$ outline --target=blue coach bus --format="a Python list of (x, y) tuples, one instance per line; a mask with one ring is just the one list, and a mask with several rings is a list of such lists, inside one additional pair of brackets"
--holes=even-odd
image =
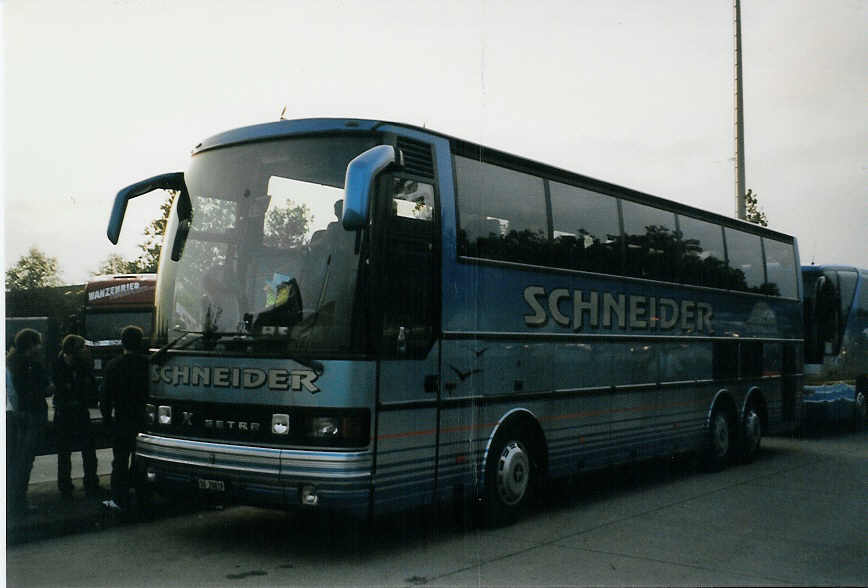
[(863, 428), (866, 418), (866, 396), (868, 392), (868, 270), (850, 266), (829, 265), (817, 266), (802, 266), (805, 312), (805, 359), (804, 424), (810, 427), (834, 423), (849, 422), (858, 428)]
[(146, 430), (137, 439), (137, 459), (150, 484), (162, 492), (216, 492), (238, 502), (293, 508), (334, 509), (365, 516), (458, 497), (477, 499), (491, 521), (509, 520), (522, 510), (542, 480), (584, 472), (614, 463), (688, 451), (700, 451), (711, 469), (754, 457), (764, 434), (793, 430), (798, 424), (802, 383), (802, 313), (797, 246), (792, 237), (413, 126), (368, 120), (311, 119), (270, 123), (224, 132), (196, 145), (188, 171), (160, 175), (124, 188), (116, 197), (107, 235), (116, 242), (128, 199), (161, 188), (177, 190), (159, 265), (153, 354)]

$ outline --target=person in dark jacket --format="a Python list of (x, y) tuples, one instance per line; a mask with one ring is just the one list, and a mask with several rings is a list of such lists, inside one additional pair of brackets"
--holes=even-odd
[(97, 475), (97, 460), (88, 407), (88, 399), (96, 393), (96, 382), (90, 366), (90, 359), (85, 346), (85, 341), (81, 336), (69, 334), (63, 339), (61, 351), (54, 366), (55, 397), (54, 402), (55, 412), (54, 421), (56, 434), (58, 471), (57, 480), (58, 488), (63, 496), (70, 499), (74, 488), (71, 479), (71, 452), (77, 449), (81, 450), (84, 474), (84, 485), (87, 496), (96, 497), (99, 493), (99, 479)]
[(52, 393), (52, 386), (48, 375), (40, 359), (42, 338), (39, 332), (32, 329), (23, 329), (16, 334), (13, 346), (7, 355), (7, 368), (10, 379), (15, 391), (15, 397), (11, 406), (7, 405), (7, 418), (12, 417), (15, 438), (12, 445), (7, 447), (8, 473), (7, 485), (8, 497), (7, 509), (14, 514), (22, 514), (36, 509), (27, 502), (27, 492), (35, 455), (44, 431), (47, 418), (47, 406), (44, 398)]
[(102, 502), (109, 509), (127, 511), (129, 507), (129, 491), (131, 486), (133, 471), (131, 460), (134, 453), (136, 436), (142, 430), (144, 407), (148, 390), (148, 358), (140, 353), (144, 334), (140, 328), (132, 325), (124, 328), (121, 335), (123, 354), (108, 363), (105, 370), (104, 389), (104, 396), (102, 404), (103, 421), (111, 435), (113, 455), (111, 482), (112, 499)]

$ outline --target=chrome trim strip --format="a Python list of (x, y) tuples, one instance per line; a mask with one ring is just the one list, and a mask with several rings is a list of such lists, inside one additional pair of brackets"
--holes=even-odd
[(561, 339), (578, 341), (584, 339), (605, 339), (635, 341), (711, 342), (719, 341), (736, 342), (795, 343), (803, 343), (803, 339), (798, 339), (738, 336), (726, 337), (704, 336), (673, 335), (624, 334), (586, 333), (582, 332), (568, 333), (549, 332), (479, 331), (453, 331), (447, 330), (443, 332), (443, 339), (514, 339), (518, 338), (531, 339)]
[(279, 459), (282, 450), (273, 448), (233, 445), (216, 442), (207, 442), (175, 438), (157, 436), (145, 433), (139, 433), (137, 437), (137, 446), (143, 443), (160, 447), (182, 451), (201, 451), (212, 453), (230, 454), (236, 456), (258, 457), (270, 454), (273, 459)]
[(309, 479), (367, 480), (371, 477), (372, 455), (370, 451), (356, 452), (337, 452), (290, 450), (232, 445), (163, 437), (140, 433), (137, 439), (136, 454), (159, 461), (227, 471), (264, 473), (279, 476), (283, 479), (290, 477), (303, 477)]

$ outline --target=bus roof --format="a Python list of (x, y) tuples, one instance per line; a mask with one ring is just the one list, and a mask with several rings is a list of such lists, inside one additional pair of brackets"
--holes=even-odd
[(209, 150), (238, 144), (311, 134), (336, 133), (372, 133), (395, 129), (383, 129), (389, 126), (401, 127), (445, 139), (449, 141), (455, 153), (475, 158), (482, 158), (521, 171), (539, 174), (596, 191), (649, 204), (675, 212), (702, 218), (746, 231), (790, 242), (794, 241), (793, 236), (749, 222), (705, 210), (587, 176), (458, 138), (426, 128), (398, 122), (350, 118), (312, 118), (308, 119), (283, 120), (238, 128), (214, 135), (197, 144), (192, 151), (193, 155)]

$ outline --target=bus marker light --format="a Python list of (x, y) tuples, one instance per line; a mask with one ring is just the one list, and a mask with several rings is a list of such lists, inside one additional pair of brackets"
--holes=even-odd
[(156, 477), (157, 477), (156, 473), (152, 468), (148, 468), (146, 474), (146, 478), (149, 483), (153, 483), (156, 482)]

